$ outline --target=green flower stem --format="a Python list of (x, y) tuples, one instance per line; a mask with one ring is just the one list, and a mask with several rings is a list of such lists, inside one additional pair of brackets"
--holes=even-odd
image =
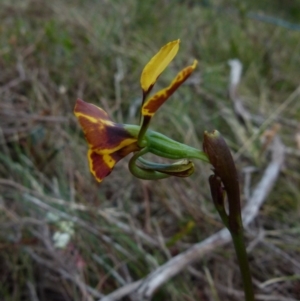
[(126, 124), (124, 127), (133, 137), (141, 139), (138, 141), (139, 147), (147, 147), (147, 151), (158, 156), (170, 159), (180, 160), (181, 159), (198, 159), (207, 163), (210, 162), (206, 153), (197, 149), (176, 141), (164, 135), (154, 131), (148, 130), (144, 132), (145, 128), (140, 129), (140, 126)]
[(245, 301), (254, 301), (254, 295), (252, 282), (248, 259), (243, 235), (243, 229), (237, 232), (232, 232), (229, 228), (233, 242), (238, 261), (243, 282), (245, 297)]
[[(210, 175), (209, 182), (213, 201), (216, 208), (224, 224), (229, 231), (231, 235), (237, 257), (243, 282), (246, 301), (254, 301), (254, 296), (250, 270), (247, 255), (243, 234), (243, 228), (242, 221), (240, 213), (233, 215), (232, 212), (228, 215), (225, 209), (224, 200), (225, 202), (225, 193), (222, 186), (221, 179), (215, 175)], [(227, 201), (230, 203), (235, 203), (240, 201), (239, 199), (234, 202), (231, 198)]]
[[(245, 295), (245, 301), (254, 301), (254, 295), (252, 282), (248, 259), (243, 235), (243, 229), (241, 215), (239, 214), (237, 215), (227, 214), (225, 209), (224, 202), (224, 196), (222, 196), (222, 203), (217, 201), (220, 200), (220, 193), (218, 196), (214, 195), (213, 198), (215, 206), (224, 224), (230, 232), (234, 246), (240, 270), (242, 277)], [(211, 191), (213, 195), (213, 188), (218, 188), (212, 185), (212, 181), (211, 178), (216, 176), (212, 175), (210, 180)], [(228, 200), (229, 203), (233, 200)]]
[[(242, 221), (241, 212), (240, 208), (233, 212), (229, 212), (228, 223), (228, 227), (227, 227), (230, 232), (233, 242), (241, 273), (243, 282), (245, 297), (245, 301), (254, 301), (254, 293), (249, 264), (246, 248), (243, 235), (244, 231)], [(240, 195), (238, 195), (236, 200), (230, 199), (228, 194), (228, 203), (235, 204), (240, 204)]]
[(150, 152), (158, 156), (171, 159), (198, 159), (205, 162), (209, 163), (208, 157), (206, 153), (197, 149), (181, 143), (171, 139), (164, 135), (154, 131), (147, 131), (145, 137), (147, 141), (147, 146)]
[(138, 136), (138, 145), (140, 146), (142, 145), (142, 141), (146, 133), (151, 120), (151, 117), (149, 116), (143, 116), (142, 119), (140, 130)]

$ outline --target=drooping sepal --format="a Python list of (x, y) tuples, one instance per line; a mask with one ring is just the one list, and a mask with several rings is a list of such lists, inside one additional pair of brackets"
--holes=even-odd
[(90, 148), (95, 149), (102, 153), (110, 153), (122, 148), (135, 142), (137, 139), (130, 134), (124, 127), (123, 125), (115, 123), (111, 120), (106, 112), (100, 108), (92, 104), (85, 102), (81, 99), (77, 99), (74, 111), (75, 116), (77, 117), (85, 135), (87, 141)]
[(104, 155), (98, 154), (94, 151), (90, 149), (88, 151), (88, 156), (89, 168), (91, 172), (98, 182), (101, 182), (104, 178), (110, 174), (116, 162), (108, 155), (107, 154), (105, 158)]
[(125, 125), (118, 124), (113, 122), (105, 111), (95, 105), (85, 102), (80, 99), (78, 99), (75, 106), (74, 112), (80, 123), (89, 146), (88, 157), (89, 165), (91, 173), (94, 175), (98, 182), (101, 182), (106, 176), (110, 174), (116, 163), (131, 152), (140, 150), (140, 148), (137, 144), (137, 137), (134, 136), (132, 132), (127, 130)]
[(117, 162), (119, 161), (130, 153), (133, 152), (140, 150), (140, 148), (138, 147), (136, 142), (134, 143), (124, 147), (123, 148), (109, 154), (104, 154), (100, 152), (97, 150), (89, 149), (88, 152), (88, 157), (89, 167), (91, 172), (94, 176), (98, 182), (100, 182), (106, 177), (110, 174)]

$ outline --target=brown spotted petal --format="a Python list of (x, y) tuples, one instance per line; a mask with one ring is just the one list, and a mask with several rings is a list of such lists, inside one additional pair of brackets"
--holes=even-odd
[(110, 174), (116, 163), (130, 153), (136, 151), (140, 149), (137, 145), (136, 141), (135, 143), (134, 143), (123, 148), (113, 153), (109, 154), (102, 154), (97, 152), (97, 151), (90, 149), (88, 151), (88, 157), (89, 167), (91, 172), (94, 176), (98, 182), (100, 182), (106, 177)]
[(93, 104), (87, 103), (80, 99), (77, 99), (74, 111), (74, 113), (78, 119), (84, 133), (89, 146), (88, 158), (90, 170), (99, 182), (103, 180), (112, 170), (116, 163), (131, 152), (139, 149), (137, 145), (137, 139), (130, 134), (124, 127), (123, 125), (115, 123), (111, 120), (106, 112)]
[(178, 88), (181, 84), (185, 82), (185, 80), (189, 77), (196, 67), (197, 63), (196, 59), (193, 64), (193, 65), (187, 67), (180, 71), (170, 85), (166, 88), (161, 90), (147, 100), (144, 104), (142, 108), (142, 115), (152, 117), (154, 114), (160, 107)]

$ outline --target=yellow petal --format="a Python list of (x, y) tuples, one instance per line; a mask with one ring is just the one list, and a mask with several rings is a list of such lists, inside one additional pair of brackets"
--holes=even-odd
[(173, 59), (176, 55), (178, 51), (179, 47), (180, 39), (170, 42), (161, 48), (158, 53), (154, 56), (152, 58), (143, 70), (140, 81), (143, 92), (146, 93), (152, 88), (157, 79), (160, 75)]

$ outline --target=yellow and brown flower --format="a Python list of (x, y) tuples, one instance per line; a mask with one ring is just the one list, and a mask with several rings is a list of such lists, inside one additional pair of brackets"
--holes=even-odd
[(78, 119), (84, 133), (89, 146), (88, 154), (88, 158), (90, 170), (97, 180), (100, 182), (108, 175), (109, 175), (116, 163), (131, 152), (141, 149), (137, 146), (137, 138), (133, 136), (130, 132), (125, 129), (124, 125), (115, 123), (111, 120), (106, 112), (100, 108), (92, 104), (85, 102), (81, 99), (77, 99), (74, 111), (74, 113)]
[[(84, 132), (87, 141), (89, 146), (88, 155), (89, 166), (91, 172), (100, 183), (112, 170), (117, 162), (130, 153), (138, 151), (147, 146), (144, 138), (146, 134), (149, 123), (154, 114), (160, 107), (178, 88), (190, 75), (197, 65), (197, 61), (180, 71), (170, 85), (166, 88), (159, 91), (152, 96), (148, 98), (150, 92), (158, 78), (165, 69), (177, 54), (179, 47), (180, 40), (175, 40), (162, 47), (159, 51), (149, 62), (142, 71), (140, 82), (143, 93), (143, 101), (141, 109), (141, 114), (143, 118), (141, 126), (125, 125), (115, 123), (111, 120), (106, 112), (93, 104), (87, 103), (80, 99), (77, 100), (74, 111)], [(162, 139), (162, 135), (155, 137), (148, 135), (149, 151), (155, 154), (159, 153), (164, 155), (164, 157), (173, 158), (175, 153), (182, 153), (178, 149), (179, 145), (174, 149), (165, 145), (174, 145), (166, 137)], [(156, 170), (162, 173), (180, 176), (187, 176), (192, 172), (191, 163), (186, 164), (181, 163), (170, 166), (147, 165), (147, 170)], [(160, 142), (154, 143), (159, 149), (150, 148), (156, 138)], [(168, 152), (172, 149), (173, 154)], [(163, 144), (160, 140), (164, 140)]]

